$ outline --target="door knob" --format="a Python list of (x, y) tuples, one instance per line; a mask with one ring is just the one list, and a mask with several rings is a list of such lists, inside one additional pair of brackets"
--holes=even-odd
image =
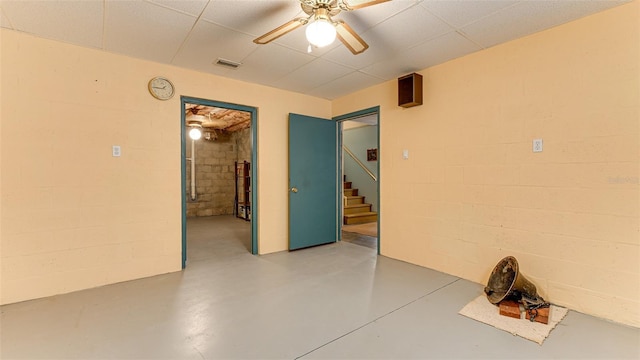
[(298, 192), (298, 189), (296, 187), (292, 187), (290, 190), (291, 192), (296, 193)]

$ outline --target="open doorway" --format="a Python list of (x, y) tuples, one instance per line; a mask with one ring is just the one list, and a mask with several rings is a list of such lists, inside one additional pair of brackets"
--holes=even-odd
[(182, 192), (183, 196), (182, 233), (182, 264), (184, 269), (187, 259), (199, 260), (240, 253), (257, 253), (256, 224), (256, 192), (252, 184), (256, 183), (255, 159), (256, 119), (256, 108), (201, 99), (182, 97)]
[(340, 177), (342, 184), (341, 238), (345, 241), (379, 250), (379, 153), (379, 111), (377, 107), (335, 118), (340, 122), (340, 130), (341, 166)]

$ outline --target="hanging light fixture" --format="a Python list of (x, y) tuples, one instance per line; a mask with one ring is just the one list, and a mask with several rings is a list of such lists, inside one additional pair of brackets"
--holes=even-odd
[(200, 139), (202, 135), (202, 124), (206, 119), (204, 116), (196, 114), (189, 114), (186, 118), (186, 124), (190, 129), (188, 134), (191, 139), (196, 140)]
[(189, 135), (191, 139), (196, 140), (200, 139), (202, 135), (202, 131), (198, 128), (197, 127), (193, 127), (189, 132)]
[(323, 47), (333, 43), (336, 37), (336, 29), (334, 25), (331, 21), (328, 15), (329, 10), (326, 8), (319, 8), (316, 12), (314, 21), (307, 26), (305, 33), (307, 39), (311, 45), (318, 47)]

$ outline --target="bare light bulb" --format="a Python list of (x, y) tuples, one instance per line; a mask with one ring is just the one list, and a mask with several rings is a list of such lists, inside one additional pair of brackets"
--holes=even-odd
[(197, 128), (192, 128), (189, 132), (189, 137), (194, 140), (197, 140), (201, 138), (202, 134), (202, 132)]
[(325, 19), (317, 19), (317, 20), (308, 25), (305, 32), (306, 33), (306, 37), (309, 43), (317, 47), (323, 47), (333, 43), (336, 37), (336, 31), (335, 26)]

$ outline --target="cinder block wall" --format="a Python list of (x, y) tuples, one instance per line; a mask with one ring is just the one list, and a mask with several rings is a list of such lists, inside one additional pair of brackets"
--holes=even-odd
[(244, 161), (251, 162), (251, 154), (252, 150), (251, 145), (251, 132), (250, 128), (242, 130), (233, 133), (233, 140), (235, 143), (237, 151), (237, 159), (238, 163), (242, 163)]
[[(494, 265), (506, 255), (516, 256), (525, 275), (536, 284), (543, 297), (558, 305), (635, 326), (640, 324), (640, 2), (634, 2), (420, 71), (424, 78), (424, 105), (407, 109), (397, 107), (397, 81), (392, 81), (332, 101), (334, 116), (380, 104), (381, 254), (431, 268), (485, 284)], [(532, 140), (543, 139), (543, 152), (533, 153)], [(409, 150), (409, 159), (402, 160), (403, 149)]]
[[(235, 186), (235, 161), (242, 161), (248, 150), (249, 162), (251, 152), (249, 139), (247, 130), (231, 134), (219, 133), (218, 139), (211, 141), (202, 138), (196, 141), (196, 201), (191, 200), (191, 161), (187, 161), (186, 188), (187, 200), (187, 217), (196, 217), (220, 215), (230, 215), (234, 213)], [(187, 157), (191, 157), (191, 140), (187, 140)]]
[[(179, 127), (182, 95), (260, 107), (260, 118), (268, 120), (258, 134), (261, 147), (259, 194), (267, 211), (261, 211), (258, 232), (258, 251), (263, 254), (287, 249), (287, 218), (281, 215), (287, 211), (287, 116), (291, 112), (329, 118), (331, 102), (327, 100), (114, 54), (34, 37), (28, 34), (1, 28), (0, 95), (0, 280), (0, 304), (11, 303), (180, 270), (181, 266), (181, 135)], [(168, 101), (158, 101), (149, 95), (146, 85), (149, 79), (160, 74), (169, 77), (177, 86), (178, 94)], [(112, 145), (122, 146), (122, 156), (117, 158), (111, 156)]]

